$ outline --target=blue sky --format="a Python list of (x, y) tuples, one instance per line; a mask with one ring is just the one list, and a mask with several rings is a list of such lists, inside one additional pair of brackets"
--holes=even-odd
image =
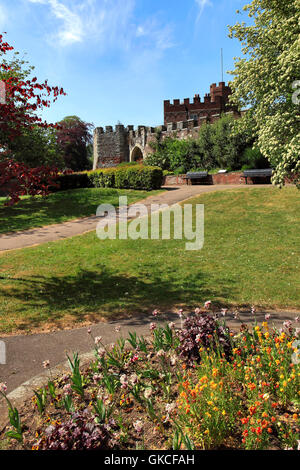
[[(26, 59), (36, 67), (35, 74), (40, 81), (48, 79), (50, 85), (62, 86), (67, 93), (41, 115), (50, 122), (56, 122), (68, 115), (75, 115), (98, 126), (113, 125), (119, 121), (125, 124), (156, 126), (163, 123), (163, 99), (194, 97), (195, 92), (202, 96), (209, 91), (210, 83), (221, 81), (220, 50), (223, 46), (225, 71), (233, 68), (233, 58), (241, 54), (240, 42), (228, 38), (228, 27), (242, 18), (235, 12), (245, 4), (246, 0), (12, 0), (0, 0), (0, 31), (7, 31), (7, 41), (22, 54), (26, 52)], [(231, 77), (225, 73), (224, 78), (227, 82)]]

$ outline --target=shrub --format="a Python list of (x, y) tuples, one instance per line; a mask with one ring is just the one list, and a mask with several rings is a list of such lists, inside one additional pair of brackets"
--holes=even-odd
[(112, 168), (108, 168), (95, 170), (87, 173), (87, 174), (92, 186), (98, 188), (102, 187), (113, 188), (115, 187), (115, 175), (117, 166)]
[(260, 169), (269, 168), (270, 164), (268, 159), (262, 155), (262, 153), (256, 148), (247, 147), (244, 151), (241, 160), (242, 165), (243, 163), (242, 169)]
[(231, 344), (229, 338), (229, 329), (219, 325), (217, 321), (211, 316), (205, 313), (205, 314), (190, 316), (184, 321), (183, 328), (179, 333), (180, 344), (177, 349), (180, 357), (190, 365), (192, 365), (194, 361), (199, 361), (200, 359), (199, 348), (203, 347), (216, 349), (220, 348), (228, 357), (231, 350)]
[(83, 173), (79, 173), (61, 174), (59, 175), (56, 181), (58, 186), (56, 188), (52, 188), (53, 191), (61, 191), (80, 188), (84, 188), (91, 187), (91, 182), (89, 178), (88, 177), (87, 173), (81, 172)]
[(93, 187), (112, 187), (120, 189), (148, 190), (158, 189), (162, 186), (163, 175), (162, 168), (139, 165), (129, 165), (127, 166), (119, 166), (107, 169), (99, 169), (88, 173), (88, 176)]
[(96, 424), (93, 418), (89, 417), (85, 411), (81, 413), (74, 413), (72, 417), (67, 421), (60, 423), (56, 422), (56, 425), (50, 425), (46, 430), (44, 439), (43, 437), (37, 444), (41, 450), (80, 450), (109, 449), (115, 446), (108, 429), (109, 426)]

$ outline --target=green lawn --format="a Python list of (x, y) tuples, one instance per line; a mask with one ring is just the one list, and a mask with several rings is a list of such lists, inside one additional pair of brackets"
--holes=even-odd
[(98, 205), (105, 203), (118, 205), (118, 199), (119, 195), (127, 195), (129, 203), (133, 203), (150, 195), (159, 193), (161, 191), (150, 191), (121, 190), (105, 188), (84, 188), (53, 193), (46, 197), (42, 197), (38, 196), (34, 197), (23, 197), (20, 203), (10, 207), (5, 205), (6, 198), (0, 197), (0, 233), (22, 230), (58, 223), (64, 222), (68, 220), (93, 215), (95, 215)]
[(98, 240), (94, 232), (61, 241), (0, 255), (0, 323), (2, 332), (12, 332), (18, 328), (30, 331), (51, 324), (63, 325), (81, 322), (86, 319), (98, 320), (125, 312), (133, 313), (152, 310), (155, 306), (166, 309), (181, 305), (195, 307), (208, 299), (226, 306), (247, 306), (254, 305), (275, 308), (300, 308), (300, 193), (295, 187), (287, 187), (282, 190), (271, 188), (244, 188), (204, 194), (192, 201), (205, 204), (205, 244), (201, 251), (185, 251), (185, 240)]

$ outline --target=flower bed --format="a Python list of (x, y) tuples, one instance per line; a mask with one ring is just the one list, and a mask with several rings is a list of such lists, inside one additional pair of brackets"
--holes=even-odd
[[(219, 315), (209, 315), (209, 301), (203, 310), (197, 308), (193, 315), (184, 320), (183, 312), (179, 311), (183, 327), (176, 331), (174, 323), (159, 328), (154, 321), (150, 325), (151, 337), (146, 339), (131, 332), (126, 340), (121, 336), (112, 347), (104, 347), (101, 337), (91, 338), (95, 346), (95, 360), (82, 369), (77, 353), (69, 359), (71, 373), (57, 378), (51, 376), (50, 364), (47, 360), (43, 366), (49, 369), (48, 385), (34, 392), (34, 396), (19, 411), (8, 401), (10, 424), (1, 436), (6, 448), (45, 449), (157, 449), (297, 449), (299, 442), (299, 364), (295, 342), (299, 331), (291, 328), (291, 322), (284, 322), (281, 332), (276, 330), (266, 321), (260, 326), (254, 322), (251, 328), (242, 323), (239, 332), (232, 332), (226, 326), (224, 309)], [(0, 389), (5, 397), (5, 384), (0, 384)]]

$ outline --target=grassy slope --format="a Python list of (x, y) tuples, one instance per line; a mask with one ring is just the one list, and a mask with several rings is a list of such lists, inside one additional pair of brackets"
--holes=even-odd
[(10, 231), (16, 231), (58, 223), (64, 222), (68, 220), (87, 216), (94, 215), (98, 206), (103, 203), (118, 205), (118, 199), (119, 195), (127, 195), (129, 203), (133, 203), (150, 195), (158, 193), (160, 191), (154, 191), (150, 192), (144, 191), (91, 188), (85, 188), (58, 192), (51, 194), (47, 197), (24, 197), (20, 203), (11, 207), (4, 206), (6, 198), (0, 198), (0, 233), (4, 233)]
[(290, 186), (281, 190), (272, 187), (230, 190), (202, 195), (193, 202), (205, 203), (205, 247), (199, 251), (185, 251), (185, 241), (177, 240), (109, 240), (101, 241), (92, 233), (57, 242), (5, 254), (0, 257), (0, 324), (3, 332), (13, 331), (16, 326), (29, 330), (50, 323), (78, 322), (87, 318), (95, 320), (103, 316), (126, 311), (132, 313), (157, 307), (171, 307), (177, 305), (196, 306), (208, 299), (226, 305), (257, 305), (282, 308), (300, 308), (300, 246), (299, 242), (300, 222), (300, 192)]

